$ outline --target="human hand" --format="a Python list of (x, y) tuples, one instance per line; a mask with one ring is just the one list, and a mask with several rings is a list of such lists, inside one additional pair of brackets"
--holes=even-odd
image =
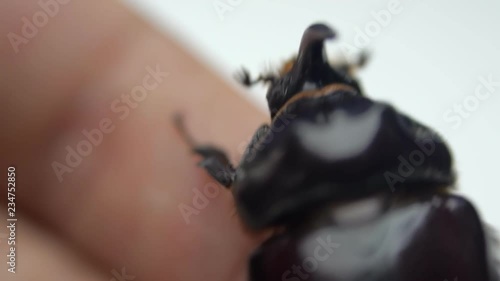
[[(174, 129), (171, 118), (174, 113), (181, 111), (186, 118), (186, 124), (198, 140), (227, 148), (234, 162), (239, 158), (242, 147), (265, 117), (172, 40), (163, 36), (132, 14), (117, 1), (40, 1), (56, 3), (58, 10), (29, 38), (23, 35), (24, 17), (33, 23), (34, 15), (44, 11), (37, 0), (23, 1), (5, 1), (0, 4), (1, 34), (15, 33), (27, 40), (20, 43), (5, 37), (0, 46), (0, 61), (4, 62), (0, 78), (1, 130), (1, 167), (5, 172), (10, 165), (16, 166), (16, 274), (9, 273), (5, 262), (0, 270), (1, 280), (200, 280), (245, 280), (248, 256), (264, 236), (247, 232), (238, 219), (230, 192), (221, 188), (218, 195), (197, 207), (192, 203), (196, 196), (193, 189), (202, 192), (206, 186), (214, 186), (215, 182), (196, 166), (196, 160)], [(8, 230), (2, 227), (0, 233), (0, 251), (6, 261)], [(0, 219), (6, 225), (7, 191), (1, 190)], [(186, 216), (179, 209), (182, 204), (195, 208), (198, 213)], [(79, 161), (67, 151), (92, 150)], [(139, 85), (148, 88), (144, 96), (132, 95)], [(91, 143), (84, 130), (99, 144), (85, 147), (84, 141)]]

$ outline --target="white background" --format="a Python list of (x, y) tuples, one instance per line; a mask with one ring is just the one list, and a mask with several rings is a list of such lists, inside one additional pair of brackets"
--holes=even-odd
[[(494, 88), (494, 92), (486, 99), (478, 102), (475, 109), (472, 99), (481, 77), (487, 79), (490, 74), (493, 80), (500, 82), (500, 1), (488, 0), (431, 0), (417, 1), (400, 1), (401, 11), (392, 15), (389, 23), (370, 34), (367, 48), (373, 54), (367, 66), (360, 74), (361, 81), (367, 95), (375, 99), (388, 101), (404, 112), (439, 131), (449, 143), (454, 153), (459, 180), (457, 188), (473, 201), (486, 221), (500, 230), (500, 172), (498, 162), (500, 158), (500, 84)], [(311, 23), (320, 21), (327, 23), (335, 29), (339, 35), (337, 40), (328, 44), (327, 49), (330, 56), (343, 55), (341, 42), (356, 46), (354, 37), (362, 30), (375, 23), (373, 14), (388, 9), (390, 0), (339, 1), (327, 0), (321, 1), (265, 0), (126, 0), (161, 29), (174, 34), (188, 47), (232, 83), (232, 74), (242, 66), (246, 67), (255, 75), (270, 66), (276, 66), (296, 52), (303, 30)], [(461, 125), (445, 120), (444, 113), (465, 101), (470, 102), (468, 116), (461, 119)], [(257, 87), (249, 92), (240, 91), (265, 110), (265, 88)], [(213, 5), (230, 7), (230, 10), (217, 12)]]

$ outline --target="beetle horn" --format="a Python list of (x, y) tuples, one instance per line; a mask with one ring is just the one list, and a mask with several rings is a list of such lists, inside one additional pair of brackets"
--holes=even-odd
[(324, 48), (323, 44), (325, 40), (335, 38), (336, 34), (331, 28), (324, 24), (318, 23), (310, 26), (305, 30), (302, 38), (297, 59), (297, 66), (303, 71), (304, 71), (303, 67), (314, 65), (317, 63), (328, 63), (324, 52)]

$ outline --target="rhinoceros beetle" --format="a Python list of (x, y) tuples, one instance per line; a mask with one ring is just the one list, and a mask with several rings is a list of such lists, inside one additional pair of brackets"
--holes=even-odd
[(250, 281), (446, 281), (499, 281), (498, 268), (493, 248), (496, 240), (481, 220), (473, 205), (465, 198), (451, 193), (456, 179), (451, 151), (437, 133), (386, 103), (373, 100), (365, 96), (353, 72), (367, 60), (363, 54), (357, 62), (338, 64), (328, 62), (324, 48), (324, 41), (335, 37), (334, 31), (326, 25), (318, 23), (310, 26), (304, 32), (297, 57), (287, 62), (279, 73), (262, 75), (253, 81), (245, 69), (238, 78), (246, 87), (261, 81), (269, 85), (267, 96), (271, 121), (257, 129), (238, 166), (234, 167), (224, 152), (217, 147), (198, 145), (192, 141), (179, 119), (177, 125), (194, 152), (202, 157), (200, 164), (212, 177), (232, 191), (238, 212), (245, 224), (253, 230), (274, 228), (281, 230), (258, 248), (249, 261)]

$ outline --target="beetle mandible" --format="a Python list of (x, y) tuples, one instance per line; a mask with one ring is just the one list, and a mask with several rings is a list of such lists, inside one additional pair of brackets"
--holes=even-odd
[[(194, 152), (203, 158), (200, 164), (212, 177), (232, 191), (238, 212), (245, 224), (253, 230), (280, 227), (281, 231), (262, 244), (252, 256), (249, 263), (250, 281), (300, 280), (323, 281), (441, 281), (448, 280), (471, 281), (499, 281), (497, 263), (493, 255), (494, 240), (490, 230), (483, 224), (474, 207), (468, 200), (451, 192), (456, 179), (451, 151), (436, 132), (387, 104), (366, 97), (354, 75), (355, 70), (365, 63), (367, 56), (363, 53), (355, 63), (329, 64), (324, 47), (325, 40), (335, 38), (335, 32), (325, 24), (318, 23), (310, 26), (304, 32), (297, 56), (285, 64), (279, 73), (262, 75), (253, 81), (245, 70), (239, 74), (239, 81), (248, 87), (260, 81), (269, 85), (267, 96), (271, 121), (259, 127), (250, 142), (238, 166), (233, 166), (223, 150), (216, 147), (199, 145), (193, 142), (178, 118), (176, 123), (179, 131), (186, 139)], [(291, 116), (283, 129), (273, 131), (273, 127), (283, 115)]]

